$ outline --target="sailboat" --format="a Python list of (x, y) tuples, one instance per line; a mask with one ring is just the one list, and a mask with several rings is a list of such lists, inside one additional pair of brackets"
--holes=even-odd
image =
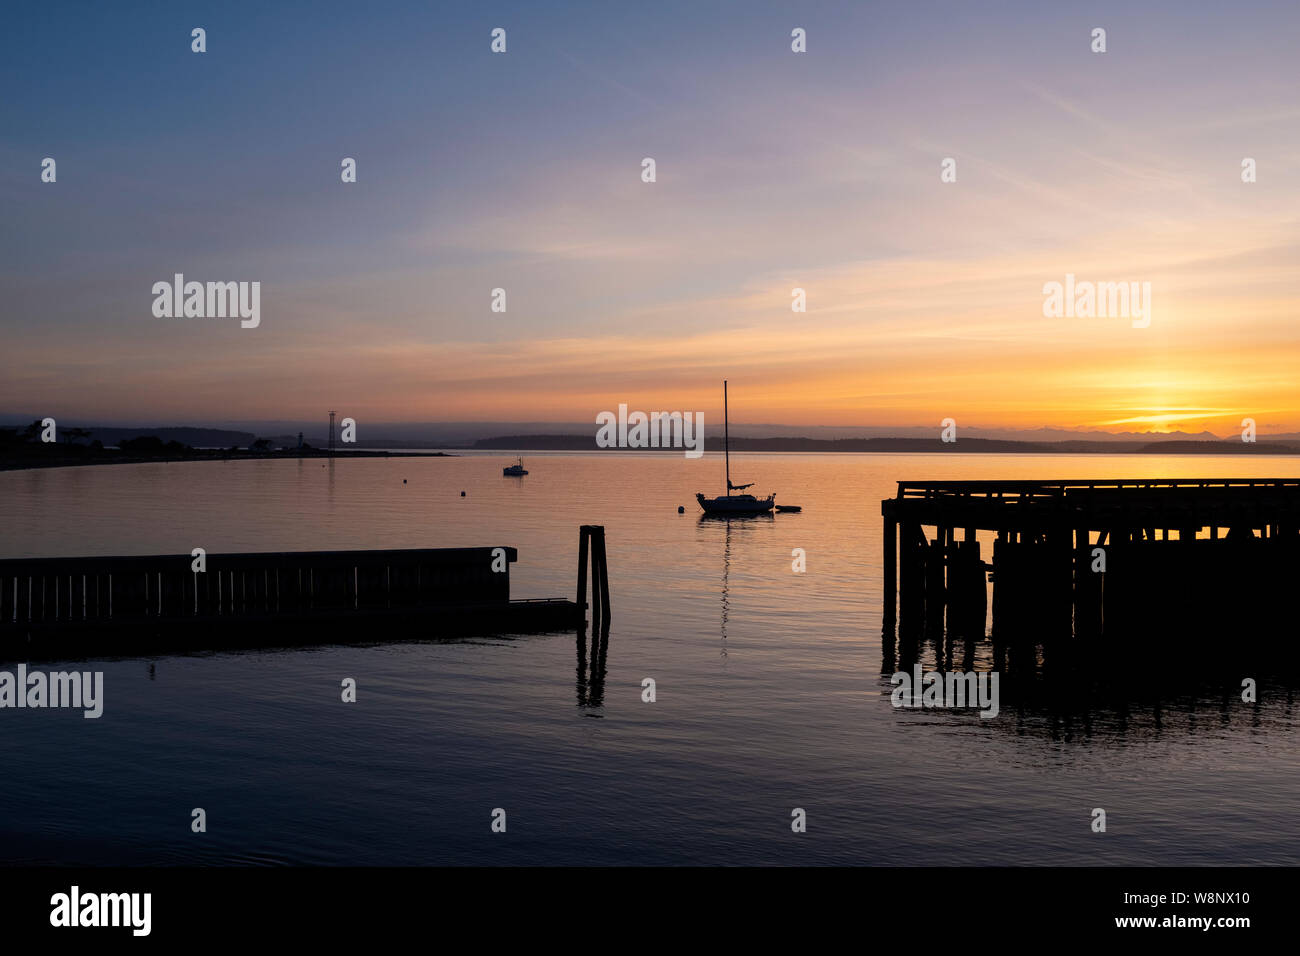
[(730, 516), (763, 514), (773, 512), (775, 494), (769, 495), (765, 498), (759, 498), (751, 494), (732, 494), (733, 491), (742, 492), (746, 489), (752, 487), (753, 483), (735, 485), (730, 481), (729, 460), (729, 414), (727, 402), (727, 383), (724, 379), (724, 448), (727, 490), (726, 495), (708, 499), (701, 493), (697, 493), (696, 498), (706, 515)]

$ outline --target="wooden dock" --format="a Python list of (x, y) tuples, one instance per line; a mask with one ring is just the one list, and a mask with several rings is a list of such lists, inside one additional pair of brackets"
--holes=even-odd
[(1066, 637), (1108, 637), (1139, 632), (1155, 640), (1180, 627), (1180, 640), (1215, 630), (1266, 627), (1289, 598), (1300, 564), (1300, 479), (1181, 479), (1162, 481), (980, 481), (898, 482), (898, 496), (882, 501), (884, 560), (884, 628), (886, 637), (946, 634), (974, 639), (985, 637), (989, 580), (992, 584), (992, 637), (1044, 642)]
[[(429, 638), (462, 633), (525, 633), (585, 628), (586, 602), (560, 599), (510, 600), (509, 568), (519, 557), (514, 547), (205, 554), (203, 570), (196, 570), (192, 554), (0, 559), (0, 656), (88, 651), (110, 654), (165, 649), (204, 649)], [(602, 526), (583, 526), (581, 543), (591, 542), (601, 561), (595, 568), (605, 604), (595, 612), (608, 628), (608, 586)]]

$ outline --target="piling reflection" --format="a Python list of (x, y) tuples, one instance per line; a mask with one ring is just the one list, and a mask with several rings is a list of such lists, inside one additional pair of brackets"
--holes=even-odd
[(602, 707), (607, 669), (607, 652), (609, 641), (609, 627), (594, 626), (591, 632), (589, 653), (586, 627), (579, 628), (576, 634), (576, 695), (578, 707), (596, 709)]
[(886, 697), (894, 688), (888, 678), (896, 672), (993, 672), (999, 675), (1000, 716), (986, 724), (991, 729), (1067, 742), (1174, 734), (1219, 733), (1230, 728), (1295, 730), (1300, 653), (1270, 647), (1234, 646), (1231, 633), (1207, 631), (1179, 633), (1180, 641), (1154, 640), (1145, 645), (1077, 640), (1034, 642), (1028, 640), (974, 639), (956, 632), (886, 643), (880, 688)]

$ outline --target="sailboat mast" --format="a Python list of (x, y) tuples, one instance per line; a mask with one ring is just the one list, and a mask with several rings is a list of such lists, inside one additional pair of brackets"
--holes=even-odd
[(724, 379), (724, 454), (726, 465), (726, 490), (727, 496), (730, 496), (731, 487), (729, 467), (729, 415), (727, 405), (727, 381)]

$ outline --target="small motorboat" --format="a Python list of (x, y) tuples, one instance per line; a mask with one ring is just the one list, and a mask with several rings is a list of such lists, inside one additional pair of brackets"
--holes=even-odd
[(780, 513), (797, 513), (801, 512), (801, 506), (793, 505), (780, 505), (776, 507), (776, 511)]
[(503, 468), (503, 476), (511, 476), (515, 477), (528, 475), (528, 471), (523, 468), (522, 459), (520, 456), (517, 464)]

